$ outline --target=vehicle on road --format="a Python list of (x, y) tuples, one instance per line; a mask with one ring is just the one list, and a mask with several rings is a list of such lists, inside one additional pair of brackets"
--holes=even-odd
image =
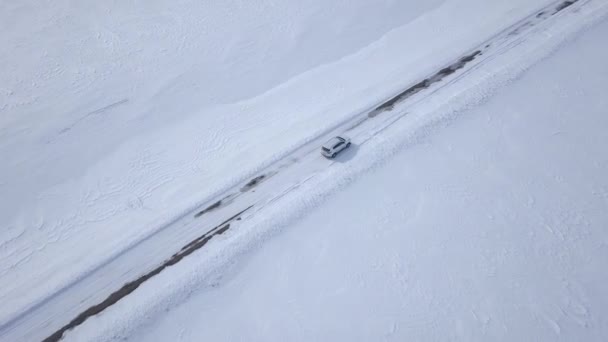
[(322, 155), (328, 158), (335, 158), (340, 152), (349, 147), (351, 143), (349, 138), (345, 136), (336, 136), (328, 141), (322, 146), (321, 151)]

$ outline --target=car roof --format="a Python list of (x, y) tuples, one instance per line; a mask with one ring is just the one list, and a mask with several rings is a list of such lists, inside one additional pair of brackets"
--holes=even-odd
[(334, 137), (327, 141), (323, 146), (324, 147), (326, 147), (331, 148), (337, 144), (338, 143), (343, 141), (338, 138), (340, 137)]

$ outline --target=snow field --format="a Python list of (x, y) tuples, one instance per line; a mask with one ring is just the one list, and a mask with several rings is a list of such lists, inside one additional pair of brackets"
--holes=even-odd
[(379, 3), (372, 9), (367, 2), (334, 2), (329, 9), (325, 1), (308, 4), (262, 2), (259, 8), (244, 2), (230, 2), (210, 8), (188, 1), (151, 3), (143, 13), (135, 3), (96, 4), (86, 8), (67, 2), (45, 5), (27, 1), (2, 5), (7, 50), (0, 54), (2, 64), (14, 66), (2, 70), (0, 157), (6, 167), (1, 168), (2, 218), (0, 284), (1, 294), (0, 326), (86, 276), (92, 271), (214, 196), (247, 178), (323, 132), (370, 107), (487, 37), (479, 32), (494, 33), (547, 1), (520, 1), (491, 4), (477, 0), (462, 1)]
[[(280, 245), (284, 240), (278, 237), (271, 240), (274, 247), (269, 254), (257, 252), (260, 244), (284, 229), (285, 225), (294, 223), (306, 213), (324, 203), (326, 198), (372, 169), (376, 170), (405, 146), (425, 145), (433, 132), (449, 123), (453, 124), (457, 114), (487, 99), (497, 87), (510, 82), (517, 82), (522, 73), (580, 32), (603, 19), (606, 13), (606, 4), (600, 1), (591, 1), (575, 14), (568, 13), (551, 27), (536, 28), (536, 34), (519, 43), (517, 47), (494, 59), (476, 70), (475, 77), (469, 77), (450, 87), (438, 92), (431, 101), (422, 102), (413, 108), (408, 108), (408, 120), (402, 120), (379, 135), (369, 139), (357, 152), (357, 163), (335, 164), (326, 173), (289, 194), (281, 201), (267, 208), (263, 215), (245, 218), (242, 225), (214, 243), (214, 247), (197, 254), (176, 268), (160, 275), (154, 282), (146, 285), (127, 300), (108, 310), (108, 314), (94, 318), (68, 336), (72, 338), (93, 338), (101, 340), (126, 336), (149, 317), (174, 307), (189, 297), (197, 289), (206, 289), (194, 293), (194, 299), (184, 306), (174, 309), (182, 319), (185, 311), (192, 317), (192, 306), (212, 309), (223, 320), (222, 306), (203, 303), (230, 303), (231, 298), (243, 298), (231, 295), (232, 283), (244, 273), (247, 280), (269, 279), (255, 276), (259, 270), (266, 276), (264, 265), (273, 264), (265, 258), (277, 258), (273, 253), (286, 248)], [(166, 324), (154, 332), (166, 336), (180, 330), (193, 334), (191, 329), (175, 323), (170, 316)], [(211, 328), (212, 337), (234, 337), (239, 331), (224, 329), (220, 332)], [(252, 261), (233, 263), (252, 255), (263, 262)], [(323, 220), (333, 222), (323, 211), (317, 217)], [(290, 229), (301, 233), (305, 228), (297, 225)], [(435, 194), (445, 194), (449, 189), (436, 189)], [(227, 322), (218, 321), (217, 327), (225, 329)], [(245, 306), (260, 313), (259, 306)], [(219, 297), (208, 302), (209, 295)], [(241, 330), (257, 333), (269, 331)], [(232, 264), (232, 272), (225, 271)], [(215, 292), (226, 290), (226, 295)], [(456, 192), (453, 196), (464, 198)], [(307, 256), (300, 260), (311, 260)], [(241, 280), (236, 280), (238, 284), (244, 284)], [(186, 332), (184, 340), (189, 340)], [(489, 322), (486, 317), (480, 320)], [(211, 289), (219, 286), (219, 290)]]

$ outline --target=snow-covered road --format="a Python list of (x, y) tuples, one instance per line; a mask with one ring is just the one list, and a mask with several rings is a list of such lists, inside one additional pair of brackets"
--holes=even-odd
[[(582, 0), (564, 7), (564, 2), (557, 2), (536, 11), (476, 47), (471, 45), (468, 52), (415, 82), (407, 89), (386, 101), (367, 108), (319, 132), (255, 174), (252, 179), (237, 185), (218, 195), (203, 206), (152, 232), (80, 277), (68, 286), (49, 296), (2, 324), (0, 336), (4, 341), (39, 340), (49, 336), (51, 341), (58, 339), (67, 331), (130, 295), (137, 287), (176, 263), (171, 258), (199, 241), (212, 229), (222, 233), (235, 229), (262, 214), (268, 206), (299, 188), (326, 178), (335, 164), (357, 163), (357, 151), (380, 133), (404, 117), (422, 124), (427, 120), (422, 114), (432, 107), (450, 100), (454, 93), (461, 93), (484, 82), (502, 67), (494, 61), (508, 53), (524, 60), (536, 46), (535, 41), (554, 32), (571, 34), (587, 20), (604, 12), (605, 2)], [(322, 158), (318, 152), (319, 144), (333, 135), (345, 132), (353, 138), (353, 147), (333, 161)], [(206, 241), (197, 247), (205, 247)]]

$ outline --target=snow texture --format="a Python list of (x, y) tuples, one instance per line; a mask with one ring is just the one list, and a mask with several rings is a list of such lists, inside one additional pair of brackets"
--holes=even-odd
[[(84, 4), (66, 0), (47, 2), (26, 0), (0, 3), (0, 25), (2, 36), (0, 83), (0, 189), (0, 259), (0, 330), (17, 327), (12, 324), (58, 295), (68, 295), (71, 290), (99, 268), (115, 260), (135, 246), (223, 192), (252, 177), (267, 166), (401, 90), (542, 5), (548, 1), (499, 1), (491, 4), (481, 0), (453, 1), (308, 1), (224, 1), (220, 2), (172, 1), (111, 1)], [(128, 277), (139, 260), (126, 261), (121, 276)], [(80, 295), (92, 297), (108, 292), (104, 290)], [(52, 311), (55, 316), (66, 311), (59, 307)], [(51, 311), (39, 314), (50, 319)]]
[[(263, 211), (244, 216), (243, 221), (205, 249), (165, 272), (104, 313), (67, 334), (68, 340), (248, 340), (605, 340), (608, 336), (608, 321), (605, 265), (608, 260), (606, 197), (608, 166), (604, 87), (608, 71), (604, 62), (608, 57), (604, 42), (608, 27), (605, 22), (590, 30), (607, 15), (608, 5), (605, 1), (581, 1), (576, 8), (559, 15), (560, 19), (541, 24), (473, 68), (463, 77), (455, 76), (448, 85), (395, 106), (392, 113), (405, 115), (379, 131), (362, 132), (352, 139), (356, 149), (275, 202), (271, 201)], [(590, 29), (575, 41), (576, 32)], [(557, 54), (546, 58), (560, 46)]]
[(608, 337), (608, 210), (608, 143), (605, 86), (608, 75), (608, 50), (603, 42), (608, 34), (606, 21), (530, 71), (481, 106), (466, 111), (447, 126), (430, 129), (391, 160), (332, 197), (303, 220), (271, 240), (211, 286), (194, 293), (188, 301), (148, 323), (128, 340), (155, 341), (245, 340), (254, 341), (378, 341), (429, 340), (498, 341), (529, 340), (542, 341), (605, 341)]

